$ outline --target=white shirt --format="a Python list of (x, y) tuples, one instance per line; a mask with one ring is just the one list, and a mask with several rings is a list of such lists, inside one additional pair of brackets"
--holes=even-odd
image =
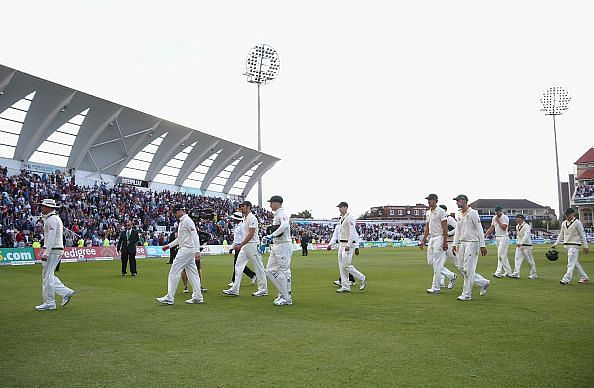
[(571, 222), (565, 220), (562, 225), (557, 241), (555, 245), (558, 245), (562, 240), (564, 245), (574, 246), (578, 246), (583, 245), (584, 248), (589, 248), (588, 243), (583, 226), (580, 220), (576, 218)]
[(445, 211), (441, 207), (437, 207), (434, 209), (428, 209), (426, 212), (426, 224), (428, 228), (430, 237), (443, 236), (443, 230), (441, 222), (443, 221), (447, 221), (447, 216)]
[(527, 222), (523, 222), (522, 225), (518, 224), (516, 225), (517, 237), (517, 244), (526, 245), (530, 246), (531, 244), (532, 246), (531, 235), (531, 227)]
[[(339, 223), (337, 223), (334, 230), (333, 234), (330, 240), (330, 244), (338, 244), (339, 242), (340, 226), (342, 225)], [(355, 232), (355, 239), (350, 242), (352, 248), (359, 248), (360, 246), (360, 237), (357, 232), (355, 227), (354, 234)]]
[(233, 246), (236, 246), (242, 243), (245, 237), (244, 230), (243, 221), (240, 221), (235, 227), (233, 233), (234, 238), (233, 241)]
[(355, 226), (355, 219), (350, 213), (346, 213), (346, 214), (340, 217), (339, 226), (339, 242), (343, 243), (347, 243), (351, 244), (352, 242), (357, 240), (357, 234)]
[(63, 249), (63, 225), (62, 221), (54, 210), (46, 215), (43, 215), (44, 223), (44, 255), (48, 257), (52, 249)]
[(454, 245), (457, 246), (462, 242), (479, 242), (481, 247), (485, 247), (484, 233), (479, 216), (477, 211), (469, 207), (466, 213), (463, 213), (460, 209), (457, 213), (456, 219), (457, 221), (457, 226), (455, 230), (454, 241)]
[(255, 228), (255, 231), (249, 243), (258, 243), (260, 242), (259, 237), (259, 230), (258, 221), (256, 217), (253, 213), (249, 212), (245, 217), (242, 223), (244, 230), (244, 236), (247, 236), (249, 233), (249, 229), (251, 228)]
[(448, 226), (452, 226), (452, 231), (451, 229), (450, 231), (448, 227), (448, 242), (453, 242), (454, 237), (457, 224), (456, 220), (450, 215), (448, 215), (447, 218), (447, 222)]
[[(508, 232), (507, 230), (503, 230), (500, 225), (496, 221), (496, 217), (498, 216), (494, 216), (492, 219), (491, 225), (493, 225), (495, 229), (495, 237), (509, 237)], [(502, 224), (509, 225), (509, 218), (507, 215), (503, 214), (499, 219), (499, 220)]]
[(177, 238), (168, 244), (170, 248), (179, 244), (180, 249), (183, 248), (189, 249), (194, 251), (195, 253), (200, 252), (200, 243), (196, 228), (194, 223), (192, 219), (185, 213), (179, 220), (178, 232)]
[(286, 243), (291, 243), (291, 236), (289, 220), (283, 207), (281, 207), (274, 212), (274, 217), (272, 225), (280, 225), (277, 230), (272, 233), (273, 239), (273, 244)]

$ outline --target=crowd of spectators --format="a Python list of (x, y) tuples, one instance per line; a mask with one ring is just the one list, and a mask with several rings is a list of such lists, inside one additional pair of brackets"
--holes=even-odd
[[(8, 176), (8, 169), (0, 166), (0, 187), (2, 211), (0, 215), (0, 237), (2, 246), (30, 246), (36, 240), (42, 240), (43, 229), (39, 204), (43, 198), (53, 198), (63, 206), (57, 210), (64, 223), (66, 246), (78, 245), (82, 239), (83, 246), (102, 245), (106, 239), (110, 244), (114, 244), (124, 222), (130, 220), (140, 232), (142, 240), (150, 245), (162, 245), (167, 242), (168, 231), (175, 227), (177, 221), (171, 210), (174, 204), (183, 203), (194, 214), (198, 229), (208, 232), (211, 236), (210, 244), (220, 244), (224, 241), (232, 241), (233, 224), (229, 216), (233, 211), (237, 210), (238, 202), (223, 198), (203, 196), (187, 193), (164, 191), (158, 192), (140, 189), (130, 185), (117, 185), (110, 187), (104, 183), (99, 182), (91, 187), (76, 185), (74, 179), (66, 179), (62, 174), (38, 174), (23, 170), (18, 175)], [(262, 224), (271, 224), (272, 213), (256, 206), (254, 210)]]
[(594, 185), (584, 184), (580, 184), (576, 189), (575, 193), (575, 197), (578, 198), (584, 198), (593, 197), (594, 195)]

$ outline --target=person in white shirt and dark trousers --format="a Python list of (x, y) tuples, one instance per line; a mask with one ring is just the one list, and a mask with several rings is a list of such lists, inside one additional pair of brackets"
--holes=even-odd
[(582, 245), (584, 254), (588, 254), (589, 250), (588, 243), (582, 223), (575, 216), (575, 210), (569, 207), (565, 212), (566, 219), (562, 224), (559, 236), (553, 248), (563, 242), (564, 247), (567, 251), (568, 259), (567, 271), (560, 282), (563, 286), (569, 284), (573, 276), (574, 269), (578, 269), (579, 279), (578, 283), (585, 284), (591, 283), (589, 277), (579, 262), (578, 257), (580, 248)]
[(43, 304), (36, 306), (36, 310), (41, 311), (52, 310), (56, 310), (55, 294), (61, 295), (62, 299), (61, 307), (65, 306), (76, 292), (65, 286), (55, 275), (55, 270), (64, 251), (63, 236), (63, 224), (55, 209), (60, 208), (53, 199), (44, 199), (41, 204), (41, 210), (44, 223), (44, 244), (42, 258), (42, 288)]
[(530, 270), (529, 279), (537, 279), (537, 275), (535, 262), (532, 253), (531, 226), (526, 222), (523, 214), (516, 214), (516, 229), (517, 239), (515, 257), (515, 270), (510, 276), (511, 278), (520, 279), (520, 270), (524, 257), (529, 264)]
[(195, 261), (201, 259), (200, 248), (200, 243), (195, 224), (191, 218), (186, 214), (184, 205), (176, 204), (172, 209), (179, 221), (178, 230), (176, 239), (163, 246), (161, 250), (165, 251), (171, 247), (175, 246), (179, 246), (178, 252), (171, 266), (168, 277), (168, 292), (165, 296), (155, 299), (160, 303), (170, 305), (174, 304), (175, 293), (181, 276), (181, 272), (185, 270), (193, 289), (192, 298), (185, 302), (189, 304), (200, 304), (205, 302), (201, 290), (201, 283)]

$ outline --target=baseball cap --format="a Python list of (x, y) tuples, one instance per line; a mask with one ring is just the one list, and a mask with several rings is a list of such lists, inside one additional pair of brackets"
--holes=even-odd
[(344, 202), (340, 202), (337, 206), (338, 207), (348, 207), (348, 203), (347, 203), (343, 201)]
[(173, 206), (173, 210), (174, 212), (180, 210), (184, 210), (185, 212), (185, 206), (182, 204), (176, 204)]
[(440, 204), (439, 207), (442, 208), (442, 209), (447, 211), (447, 206), (443, 204)]
[(252, 203), (250, 201), (246, 200), (245, 200), (238, 205), (240, 206), (247, 206), (251, 208), (252, 207)]
[(497, 212), (498, 211), (502, 211), (503, 209), (504, 208), (500, 205), (496, 205), (498, 206), (495, 206), (494, 210)]
[(452, 199), (455, 200), (464, 200), (468, 201), (468, 197), (464, 194), (460, 194), (458, 195), (454, 198)]
[(432, 193), (433, 194), (429, 194), (426, 198), (425, 196), (425, 199), (430, 200), (438, 200), (438, 196), (437, 195)]
[(572, 208), (567, 208), (564, 213), (566, 215), (575, 213), (575, 210)]
[(525, 216), (522, 214), (517, 214), (516, 217), (517, 218), (525, 219)]
[(283, 199), (282, 197), (278, 195), (273, 195), (275, 196), (272, 196), (268, 202), (274, 202), (283, 203)]

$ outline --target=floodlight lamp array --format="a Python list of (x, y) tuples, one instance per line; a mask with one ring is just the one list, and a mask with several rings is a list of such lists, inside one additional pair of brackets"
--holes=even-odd
[(252, 48), (248, 54), (246, 61), (246, 75), (250, 83), (264, 84), (276, 78), (280, 69), (280, 59), (278, 53), (270, 45), (262, 44)]
[(568, 105), (571, 100), (571, 97), (567, 91), (561, 87), (554, 86), (550, 88), (544, 93), (540, 100), (543, 107), (541, 111), (545, 112), (545, 115), (560, 115), (568, 109)]

